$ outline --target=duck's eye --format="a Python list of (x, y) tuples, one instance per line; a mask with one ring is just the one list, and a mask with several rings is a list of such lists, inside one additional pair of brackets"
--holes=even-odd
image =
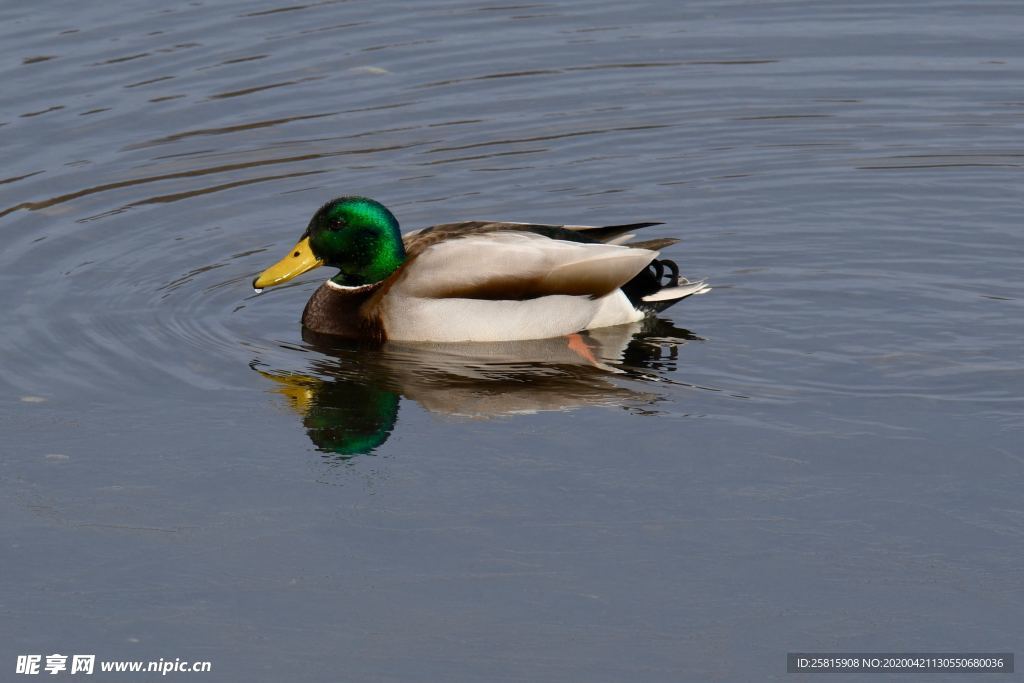
[(329, 230), (339, 230), (347, 226), (347, 221), (343, 218), (336, 218), (331, 220), (328, 226)]

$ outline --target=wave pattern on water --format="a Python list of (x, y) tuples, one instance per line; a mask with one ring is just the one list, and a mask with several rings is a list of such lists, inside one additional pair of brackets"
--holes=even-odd
[[(314, 284), (308, 280), (255, 299), (248, 286), (251, 275), (296, 237), (315, 205), (341, 192), (374, 195), (393, 207), (407, 228), (465, 217), (592, 223), (664, 219), (663, 236), (681, 232), (686, 240), (667, 254), (697, 276), (712, 276), (716, 294), (672, 309), (672, 317), (708, 340), (684, 346), (656, 378), (681, 402), (696, 400), (711, 413), (757, 420), (796, 424), (785, 411), (824, 400), (932, 401), (980, 407), (1005, 422), (1001, 406), (1021, 400), (1011, 384), (1024, 374), (1018, 358), (1021, 234), (1015, 197), (1024, 150), (1016, 138), (1024, 113), (1007, 95), (1021, 78), (1017, 36), (1000, 21), (1011, 5), (992, 2), (974, 10), (963, 35), (951, 36), (929, 26), (900, 27), (898, 10), (874, 3), (809, 10), (799, 1), (753, 10), (747, 4), (690, 4), (542, 3), (517, 7), (427, 2), (388, 11), (378, 3), (173, 5), (128, 16), (113, 5), (67, 14), (54, 7), (2, 9), (4, 45), (19, 58), (2, 66), (7, 93), (0, 107), (6, 166), (0, 182), (0, 226), (7, 241), (0, 265), (5, 287), (7, 383), (27, 392), (91, 389), (101, 396), (123, 395), (126, 381), (143, 395), (149, 382), (227, 390), (252, 386), (249, 364), (322, 377), (324, 356), (300, 341), (296, 317)], [(46, 369), (39, 354), (72, 357), (72, 368)], [(835, 35), (826, 58), (812, 35)]]
[[(0, 431), (0, 526), (4, 540), (0, 661), (95, 640), (110, 657), (212, 660), (220, 680), (345, 680), (759, 681), (788, 648), (845, 643), (963, 643), (998, 648), (1020, 630), (1024, 401), (1024, 225), (1021, 220), (1024, 49), (1021, 1), (745, 0), (170, 0), (150, 2), (0, 2)], [(371, 349), (303, 340), (298, 317), (321, 277), (312, 275), (255, 295), (251, 278), (291, 248), (317, 206), (339, 194), (368, 194), (389, 205), (407, 230), (464, 218), (588, 224), (663, 221), (644, 238), (682, 237), (663, 252), (690, 278), (708, 278), (715, 291), (673, 307), (646, 329), (608, 329), (580, 335), (592, 359), (560, 339), (502, 345), (392, 345)]]

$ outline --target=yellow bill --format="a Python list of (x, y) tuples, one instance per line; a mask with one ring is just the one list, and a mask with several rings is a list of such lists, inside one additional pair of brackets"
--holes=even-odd
[(300, 240), (286, 257), (262, 272), (253, 282), (253, 287), (258, 290), (284, 283), (306, 272), (322, 265), (324, 262), (313, 254), (308, 237)]

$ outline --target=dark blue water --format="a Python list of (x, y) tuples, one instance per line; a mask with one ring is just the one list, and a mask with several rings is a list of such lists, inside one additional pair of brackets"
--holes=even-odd
[[(0, 669), (12, 678), (17, 654), (94, 653), (98, 659), (211, 660), (213, 672), (170, 675), (168, 679), (232, 681), (744, 681), (784, 679), (786, 651), (1024, 651), (1024, 504), (1021, 193), (1024, 158), (1024, 10), (1017, 2), (799, 2), (319, 3), (9, 4), (0, 9), (0, 238), (0, 434)], [(377, 351), (317, 347), (303, 340), (297, 318), (323, 271), (257, 297), (248, 283), (292, 245), (318, 205), (338, 194), (367, 194), (389, 205), (406, 229), (471, 218), (595, 224), (663, 220), (650, 237), (683, 236), (665, 255), (716, 289), (672, 308), (645, 328), (596, 332), (591, 339), (612, 372), (587, 365), (552, 341), (484, 348), (393, 346)]]

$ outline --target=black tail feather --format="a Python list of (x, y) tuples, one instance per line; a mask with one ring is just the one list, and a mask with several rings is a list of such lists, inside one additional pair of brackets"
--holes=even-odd
[(632, 241), (622, 245), (630, 248), (645, 249), (655, 251), (659, 251), (675, 244), (681, 241), (677, 238), (658, 238), (655, 239), (633, 242)]
[(643, 222), (638, 223), (587, 228), (578, 229), (577, 232), (595, 240), (601, 242), (605, 242), (637, 230), (657, 225), (662, 225), (662, 222)]
[(629, 300), (637, 309), (649, 312), (656, 312), (662, 310), (676, 301), (672, 300), (653, 302), (645, 302), (643, 298), (659, 291), (664, 288), (678, 286), (680, 282), (678, 265), (674, 261), (667, 259), (655, 259), (643, 270), (621, 288)]

